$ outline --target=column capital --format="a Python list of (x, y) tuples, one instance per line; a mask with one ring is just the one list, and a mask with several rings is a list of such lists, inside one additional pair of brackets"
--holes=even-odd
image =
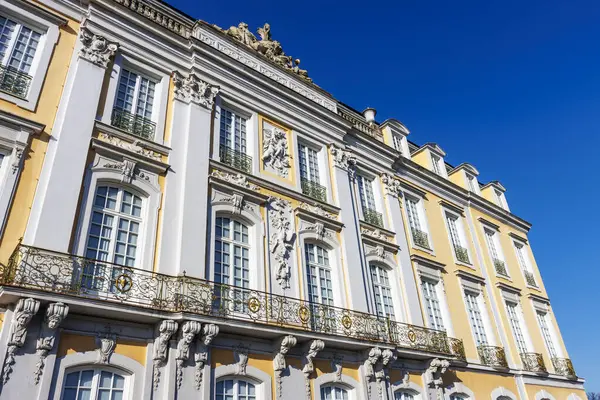
[(347, 171), (352, 172), (357, 163), (357, 159), (351, 151), (345, 150), (334, 145), (335, 144), (329, 144), (330, 152), (333, 158), (334, 164), (337, 167)]
[(79, 52), (79, 57), (80, 57), (100, 67), (105, 68), (107, 67), (111, 59), (118, 49), (118, 43), (110, 41), (103, 36), (97, 35), (95, 34), (86, 27), (81, 27), (80, 31), (79, 38), (83, 45)]
[(402, 190), (400, 181), (395, 179), (394, 176), (388, 173), (382, 173), (381, 176), (382, 183), (384, 184), (385, 194), (393, 197), (398, 198), (402, 196)]
[(201, 79), (194, 73), (189, 74), (187, 77), (176, 71), (172, 74), (174, 82), (174, 93), (175, 99), (188, 103), (192, 102), (202, 106), (208, 109), (212, 109), (216, 96), (220, 89), (218, 86), (209, 84)]

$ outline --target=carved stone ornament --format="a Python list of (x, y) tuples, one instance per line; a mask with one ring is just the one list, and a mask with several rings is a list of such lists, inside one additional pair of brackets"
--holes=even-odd
[(305, 227), (306, 230), (314, 232), (318, 237), (321, 241), (324, 237), (328, 236), (327, 237), (331, 238), (332, 236), (331, 232), (325, 228), (324, 224), (320, 222), (316, 222)]
[(194, 357), (195, 361), (195, 384), (196, 390), (200, 391), (202, 384), (204, 366), (208, 363), (209, 347), (213, 340), (219, 333), (219, 327), (214, 324), (204, 324), (201, 337), (196, 341), (196, 352)]
[(282, 338), (277, 342), (275, 355), (273, 361), (273, 366), (275, 377), (277, 398), (283, 398), (282, 377), (282, 373), (287, 367), (287, 365), (285, 357), (289, 350), (297, 344), (297, 338), (291, 335), (287, 335)]
[(382, 260), (386, 258), (386, 252), (383, 246), (378, 245), (378, 246), (375, 247), (370, 249), (367, 253), (367, 255), (374, 255), (378, 258)]
[(367, 386), (368, 398), (371, 399), (371, 383), (375, 378), (375, 371), (376, 365), (380, 360), (382, 355), (382, 351), (379, 347), (375, 347), (370, 349), (366, 359), (363, 366), (364, 370), (365, 380)]
[(39, 309), (40, 305), (40, 301), (30, 298), (22, 299), (21, 297), (16, 304), (11, 323), (11, 329), (8, 341), (6, 358), (5, 359), (2, 375), (3, 384), (5, 384), (9, 381), (13, 368), (12, 368), (16, 361), (15, 356), (17, 349), (22, 347), (25, 343), (27, 332), (27, 327), (33, 317)]
[(161, 372), (160, 370), (166, 363), (168, 355), (169, 341), (171, 337), (177, 330), (178, 326), (177, 322), (170, 320), (163, 320), (158, 327), (158, 335), (155, 340), (154, 344), (153, 365), (153, 389), (157, 390), (159, 385)]
[(386, 235), (381, 232), (381, 230), (377, 229), (372, 230), (367, 228), (361, 228), (361, 233), (374, 239), (382, 240), (388, 242), (390, 241), (390, 238)]
[(222, 200), (227, 202), (230, 203), (233, 209), (233, 214), (237, 214), (239, 215), (243, 209), (251, 209), (251, 206), (248, 205), (244, 198), (244, 195), (237, 193), (235, 193), (230, 196), (223, 198)]
[(381, 176), (382, 183), (384, 184), (385, 193), (392, 196), (397, 198), (402, 196), (402, 190), (401, 186), (400, 181), (395, 179), (392, 175), (385, 173), (384, 172)]
[(108, 143), (112, 145), (148, 158), (157, 161), (162, 161), (162, 155), (159, 153), (150, 149), (146, 148), (143, 141), (137, 140), (132, 141), (134, 142), (129, 142), (104, 132), (100, 132), (98, 138), (102, 141)]
[(20, 169), (23, 155), (25, 150), (26, 149), (17, 147), (13, 149), (13, 160), (11, 165), (12, 171), (13, 175), (14, 174)]
[(396, 352), (390, 349), (384, 349), (381, 354), (381, 357), (375, 368), (375, 375), (379, 398), (382, 400), (384, 399), (383, 393), (385, 392), (389, 379), (388, 368), (397, 358)]
[(97, 339), (99, 346), (97, 350), (98, 354), (97, 363), (102, 364), (109, 364), (110, 358), (114, 352), (116, 345), (116, 335), (108, 333), (103, 335), (99, 335)]
[(280, 286), (284, 289), (290, 288), (290, 256), (295, 238), (291, 225), (291, 205), (288, 201), (274, 197), (268, 197), (269, 211), (269, 218), (271, 234), (269, 241), (270, 254), (274, 254), (276, 274), (276, 278)]
[(347, 171), (352, 172), (357, 163), (356, 157), (349, 151), (339, 148), (332, 144), (330, 146), (330, 152), (333, 158), (334, 164), (337, 167)]
[[(123, 162), (108, 162), (103, 165), (104, 167), (114, 169), (121, 171), (122, 176), (121, 177), (121, 182), (126, 183), (131, 183), (134, 177), (140, 175), (136, 173), (136, 162), (128, 159), (124, 159)], [(150, 179), (146, 175), (146, 180)]]
[(235, 367), (235, 375), (240, 375), (244, 376), (248, 373), (246, 372), (248, 361), (248, 356), (249, 348), (240, 344), (235, 348), (234, 353), (234, 358), (236, 362)]
[(186, 77), (176, 71), (173, 73), (174, 87), (174, 92), (175, 98), (184, 102), (188, 103), (192, 102), (198, 104), (212, 110), (216, 96), (220, 89), (218, 86), (212, 85), (202, 80), (196, 75), (192, 73)]
[(41, 378), (45, 365), (45, 361), (50, 351), (53, 349), (55, 341), (57, 328), (67, 315), (69, 310), (68, 304), (60, 303), (51, 303), (46, 310), (44, 321), (36, 345), (36, 352), (38, 359), (34, 373), (34, 382), (37, 386)]
[(307, 399), (310, 400), (312, 399), (311, 391), (310, 378), (315, 369), (313, 361), (320, 351), (324, 350), (325, 344), (322, 340), (316, 339), (309, 342), (305, 347), (305, 352), (303, 362), (303, 366), (302, 371), (305, 377), (305, 388)]
[(258, 191), (259, 187), (253, 184), (248, 181), (247, 177), (242, 174), (236, 174), (236, 175), (216, 170), (211, 173), (211, 176), (218, 179), (223, 180), (234, 185), (249, 189), (251, 190)]
[(91, 62), (101, 67), (106, 68), (118, 48), (118, 44), (110, 41), (104, 37), (93, 33), (86, 27), (81, 27), (79, 37), (83, 45), (79, 52), (79, 57)]
[(261, 158), (265, 166), (271, 168), (280, 176), (285, 178), (288, 176), (290, 167), (291, 167), (288, 149), (288, 142), (286, 132), (279, 128), (275, 127), (263, 127), (263, 153)]
[(294, 59), (290, 56), (285, 54), (280, 43), (272, 38), (270, 25), (266, 22), (263, 27), (257, 29), (260, 40), (248, 29), (248, 23), (240, 22), (237, 27), (233, 26), (226, 30), (216, 27), (230, 37), (251, 49), (256, 51), (272, 62), (289, 71), (309, 82), (313, 82), (308, 76), (307, 71), (299, 68), (300, 60)]
[(334, 382), (341, 382), (342, 380), (342, 373), (343, 367), (342, 363), (344, 357), (343, 356), (336, 353), (332, 356), (331, 362), (332, 370), (333, 368), (335, 374), (334, 378)]
[(325, 210), (320, 206), (316, 205), (312, 205), (302, 202), (299, 207), (302, 209), (322, 217), (333, 220), (337, 220), (337, 216)]
[(182, 324), (181, 331), (181, 337), (177, 346), (176, 363), (176, 376), (177, 388), (180, 389), (183, 381), (183, 371), (184, 363), (189, 359), (190, 353), (190, 347), (195, 337), (201, 330), (201, 323), (196, 321), (187, 321)]
[(443, 374), (446, 372), (450, 365), (450, 362), (447, 360), (443, 360), (436, 358), (430, 361), (430, 363), (425, 373), (426, 381), (428, 385), (431, 389), (435, 390), (437, 400), (444, 400), (443, 379)]

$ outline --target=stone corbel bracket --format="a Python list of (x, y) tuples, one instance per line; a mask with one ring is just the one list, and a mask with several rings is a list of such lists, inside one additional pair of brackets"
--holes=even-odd
[(249, 348), (245, 346), (240, 343), (234, 350), (234, 358), (236, 362), (235, 365), (235, 375), (244, 376), (247, 374), (247, 370), (248, 358)]
[(13, 366), (16, 362), (15, 357), (16, 351), (24, 346), (27, 334), (27, 327), (33, 317), (39, 309), (40, 305), (40, 301), (32, 298), (18, 299), (12, 318), (10, 333), (7, 348), (7, 352), (3, 368), (2, 377), (3, 384), (7, 383), (13, 370)]
[(380, 347), (375, 347), (370, 349), (366, 355), (366, 359), (363, 365), (363, 371), (365, 379), (365, 383), (367, 387), (368, 398), (371, 399), (371, 382), (373, 382), (375, 378), (376, 365), (380, 362), (382, 355), (382, 351)]
[(195, 386), (197, 391), (201, 390), (203, 375), (203, 370), (208, 361), (209, 351), (209, 347), (213, 340), (219, 334), (219, 327), (214, 324), (205, 324), (203, 327), (201, 336), (196, 344), (195, 363)]
[(357, 159), (351, 151), (338, 147), (334, 144), (330, 144), (329, 149), (330, 149), (330, 153), (334, 162), (334, 166), (342, 169), (349, 172), (350, 177), (354, 177), (355, 170), (357, 163)]
[(46, 310), (44, 321), (36, 345), (36, 354), (38, 355), (38, 359), (34, 373), (34, 382), (37, 386), (41, 378), (45, 365), (45, 361), (50, 351), (53, 349), (56, 337), (56, 333), (59, 326), (66, 317), (69, 310), (69, 306), (63, 303), (58, 302), (49, 304)]
[(428, 386), (436, 392), (436, 396), (437, 400), (444, 400), (443, 375), (448, 369), (450, 365), (449, 361), (445, 359), (434, 358), (430, 362), (429, 366), (425, 372), (426, 382)]
[(180, 389), (183, 381), (183, 369), (185, 362), (189, 359), (190, 353), (190, 347), (195, 338), (201, 331), (201, 323), (196, 321), (185, 321), (181, 327), (181, 336), (177, 347), (176, 364), (176, 375), (177, 389)]
[(172, 320), (163, 320), (157, 327), (158, 334), (154, 343), (153, 366), (153, 389), (157, 390), (159, 385), (161, 372), (160, 370), (166, 363), (168, 357), (169, 341), (173, 334), (177, 333), (178, 323)]
[(274, 345), (275, 349), (275, 353), (273, 361), (273, 366), (276, 382), (276, 386), (277, 398), (283, 398), (282, 381), (282, 375), (283, 371), (287, 368), (287, 365), (285, 357), (289, 350), (297, 344), (297, 338), (291, 335), (287, 335), (279, 339)]
[(383, 394), (389, 380), (388, 368), (390, 367), (397, 358), (397, 352), (391, 349), (385, 349), (381, 351), (381, 356), (375, 367), (375, 377), (377, 384), (379, 398), (383, 400), (384, 398)]
[(325, 347), (325, 344), (322, 340), (316, 339), (309, 342), (304, 346), (303, 355), (303, 366), (302, 371), (305, 377), (305, 385), (306, 399), (311, 400), (312, 398), (310, 380), (315, 368), (313, 363), (314, 359)]
[(174, 71), (172, 75), (174, 86), (174, 93), (175, 99), (179, 100), (185, 103), (194, 103), (210, 110), (212, 110), (216, 96), (221, 89), (217, 86), (209, 83), (201, 79), (193, 72), (186, 76), (176, 71)]
[(99, 334), (96, 340), (98, 347), (98, 354), (97, 363), (102, 364), (110, 364), (110, 358), (114, 352), (116, 345), (117, 336), (114, 334), (107, 333), (105, 334)]
[(103, 36), (94, 34), (92, 31), (85, 26), (81, 26), (80, 31), (79, 38), (82, 44), (82, 46), (79, 52), (79, 57), (88, 61), (100, 67), (105, 68), (107, 67), (118, 48), (118, 44), (110, 41)]

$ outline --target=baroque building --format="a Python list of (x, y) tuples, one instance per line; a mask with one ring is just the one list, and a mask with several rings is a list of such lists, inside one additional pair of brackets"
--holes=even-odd
[(477, 169), (470, 164), (448, 165), (443, 149), (436, 143), (414, 144), (405, 125), (394, 119), (377, 122), (374, 109), (357, 112), (314, 84), (298, 60), (285, 53), (267, 23), (255, 32), (244, 23), (225, 29), (198, 20), (155, 0), (6, 0), (0, 3), (0, 302), (0, 399), (177, 399), (254, 400), (289, 399), (357, 400), (585, 400), (583, 384), (571, 363), (526, 235), (532, 226), (511, 212), (500, 182), (479, 183)]

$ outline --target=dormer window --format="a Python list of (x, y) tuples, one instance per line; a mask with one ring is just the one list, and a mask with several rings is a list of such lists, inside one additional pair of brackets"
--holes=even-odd
[(503, 197), (503, 193), (500, 191), (496, 189), (494, 190), (495, 196), (496, 204), (503, 208), (505, 208)]
[(467, 180), (469, 188), (470, 191), (476, 194), (478, 194), (480, 193), (479, 189), (479, 185), (475, 176), (471, 175), (472, 174), (467, 174)]
[(393, 145), (396, 150), (402, 153), (403, 152), (403, 148), (402, 143), (403, 138), (401, 135), (397, 134), (392, 134)]
[(433, 172), (437, 174), (438, 175), (443, 176), (442, 173), (441, 158), (433, 154), (431, 154), (432, 168)]

